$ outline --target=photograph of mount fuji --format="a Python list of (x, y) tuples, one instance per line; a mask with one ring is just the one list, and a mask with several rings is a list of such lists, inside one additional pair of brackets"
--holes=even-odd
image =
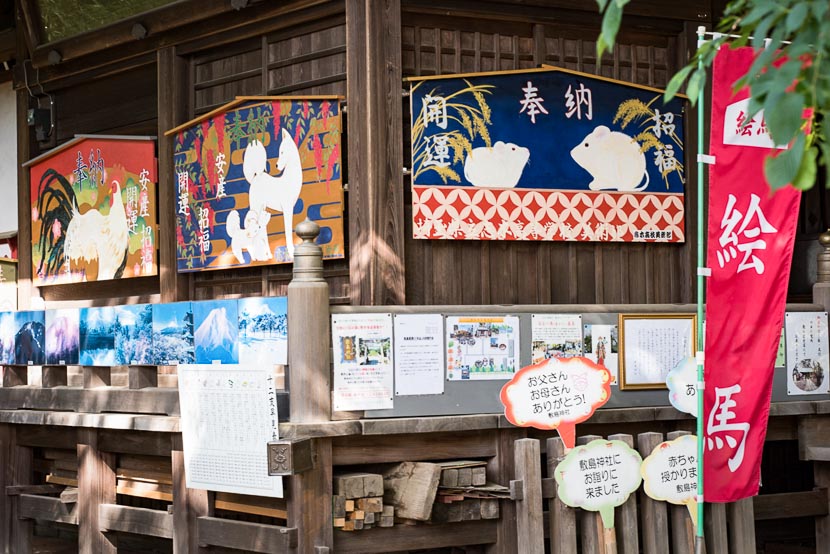
[(238, 300), (239, 330), (239, 359), (242, 364), (250, 363), (283, 365), (287, 364), (287, 297), (269, 297), (265, 298), (246, 298)]
[(154, 360), (156, 364), (161, 365), (192, 364), (195, 362), (194, 329), (194, 323), (192, 306), (190, 302), (177, 302), (177, 303), (153, 305), (153, 338)]
[(231, 364), (239, 364), (238, 331), (238, 313), (236, 300), (219, 300), (215, 301), (192, 302), (192, 306), (194, 323), (195, 359), (196, 364), (210, 364), (214, 363)]

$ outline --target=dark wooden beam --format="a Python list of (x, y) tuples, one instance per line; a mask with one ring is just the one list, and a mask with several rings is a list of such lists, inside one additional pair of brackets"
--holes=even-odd
[(401, 54), (401, 17), (399, 0), (346, 0), (347, 61), (348, 133), (349, 236), (351, 301), (355, 305), (405, 304), (403, 177)]
[(173, 302), (187, 299), (188, 289), (187, 276), (178, 274), (177, 265), (175, 217), (176, 209), (176, 179), (173, 159), (175, 136), (165, 136), (164, 132), (187, 120), (186, 92), (188, 71), (186, 61), (177, 55), (174, 47), (167, 47), (158, 51), (157, 57), (158, 87), (158, 192), (159, 227), (157, 241), (159, 248), (158, 255), (161, 302)]
[[(63, 67), (74, 61), (71, 70), (78, 71), (162, 48), (212, 36), (209, 47), (244, 38), (236, 32), (245, 27), (257, 28), (256, 35), (284, 25), (284, 18), (297, 25), (295, 15), (321, 5), (328, 4), (328, 10), (343, 11), (337, 4), (321, 0), (297, 0), (288, 3), (276, 2), (261, 2), (239, 11), (230, 9), (227, 0), (207, 0), (197, 2), (177, 3), (145, 17), (150, 34), (145, 38), (137, 41), (130, 33), (135, 17), (113, 25), (61, 41), (38, 47), (32, 58), (35, 67), (49, 67), (47, 57), (50, 50), (58, 50), (62, 57), (61, 64), (49, 72), (42, 72), (42, 82), (47, 82), (53, 74), (65, 74)], [(312, 20), (320, 16), (313, 12)]]
[(761, 495), (753, 497), (753, 508), (755, 522), (759, 521), (788, 518), (823, 516), (828, 515), (828, 490), (824, 488), (818, 488), (811, 491), (795, 492)]
[(27, 50), (28, 57), (32, 56), (36, 47), (41, 43), (40, 27), (40, 23), (34, 0), (16, 0), (16, 25), (21, 31), (22, 38)]

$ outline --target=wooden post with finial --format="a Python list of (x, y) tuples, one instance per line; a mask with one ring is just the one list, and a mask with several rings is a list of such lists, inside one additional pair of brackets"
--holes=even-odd
[[(296, 227), (295, 231), (304, 241), (295, 248), (292, 280), (288, 287), (288, 332), (290, 419), (292, 423), (309, 423), (329, 421), (331, 414), (330, 375), (329, 287), (323, 276), (322, 249), (314, 243), (319, 233), (319, 226), (307, 219)], [(331, 507), (332, 483), (332, 447), (330, 438), (312, 439), (311, 452), (313, 468), (287, 478), (289, 486), (288, 525), (298, 528), (298, 542), (296, 551), (303, 554), (331, 550), (333, 546), (333, 533)]]
[(307, 219), (296, 227), (296, 234), (304, 240), (295, 248), (293, 274), (292, 280), (288, 287), (288, 342), (290, 409), (290, 420), (294, 423), (301, 423), (329, 421), (331, 413), (329, 338), (329, 287), (323, 276), (322, 251), (314, 242), (319, 233), (319, 225)]
[(817, 278), (813, 288), (813, 303), (823, 305), (826, 310), (830, 310), (830, 228), (819, 235), (818, 240), (823, 249), (817, 256)]

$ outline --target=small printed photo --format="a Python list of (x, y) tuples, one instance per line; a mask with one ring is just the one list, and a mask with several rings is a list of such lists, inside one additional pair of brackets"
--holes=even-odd
[(113, 308), (115, 314), (114, 329), (115, 359), (117, 365), (149, 365), (153, 363), (153, 353), (152, 304), (130, 305), (117, 306)]
[(178, 302), (174, 303), (153, 305), (153, 359), (155, 364), (162, 365), (191, 364), (195, 363), (194, 327), (194, 321), (192, 307), (190, 302)]
[(812, 392), (818, 390), (822, 385), (826, 377), (825, 370), (818, 361), (808, 358), (804, 358), (795, 364), (792, 371), (791, 376), (793, 384), (800, 390), (806, 392)]
[(260, 297), (256, 298), (246, 298), (238, 300), (239, 340), (239, 359), (242, 364), (248, 363), (282, 365), (287, 364), (287, 297)]
[(79, 365), (86, 366), (111, 366), (116, 365), (115, 339), (115, 310), (111, 307), (94, 307), (80, 309), (79, 338), (80, 353), (79, 358)]
[(22, 311), (15, 313), (15, 333), (14, 364), (19, 365), (44, 365), (46, 361), (45, 348), (45, 317), (43, 311)]
[(358, 356), (360, 365), (377, 365), (390, 363), (391, 343), (391, 339), (387, 338), (369, 339), (361, 339), (358, 339)]
[(56, 310), (47, 310), (45, 314), (46, 334), (46, 363), (50, 365), (79, 365), (80, 353), (80, 311), (76, 309), (58, 309)]
[(198, 301), (192, 303), (195, 330), (194, 335), (196, 364), (203, 364), (219, 363), (224, 364), (239, 364), (238, 331), (238, 313), (236, 300)]
[(350, 336), (344, 336), (340, 337), (340, 341), (341, 363), (357, 363), (356, 336), (352, 335)]

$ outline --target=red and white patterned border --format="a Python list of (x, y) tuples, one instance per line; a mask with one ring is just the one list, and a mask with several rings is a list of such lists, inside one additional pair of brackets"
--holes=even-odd
[(467, 187), (432, 187), (414, 186), (413, 191), (413, 237), (418, 239), (493, 240), (532, 240), (684, 243), (684, 215), (683, 194), (624, 193), (587, 191), (491, 189)]

